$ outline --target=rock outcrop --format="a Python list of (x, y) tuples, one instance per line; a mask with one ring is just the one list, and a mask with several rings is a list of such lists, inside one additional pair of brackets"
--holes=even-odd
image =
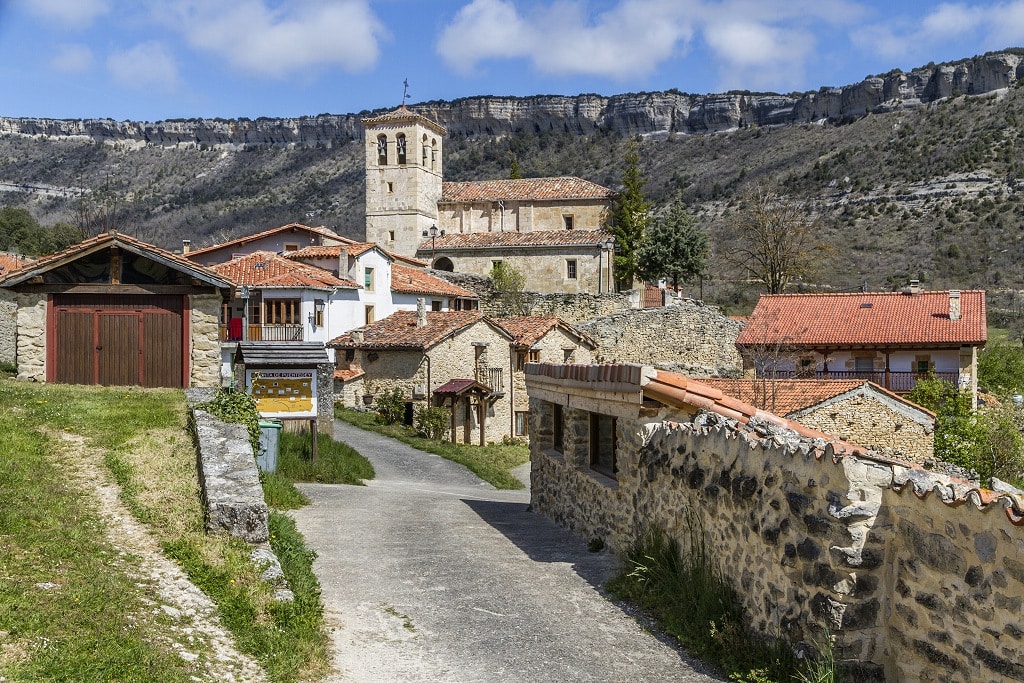
[[(480, 96), (450, 101), (432, 101), (409, 107), (444, 124), (452, 136), (503, 135), (521, 132), (559, 131), (582, 134), (605, 130), (627, 135), (646, 134), (696, 134), (728, 130), (749, 125), (783, 125), (863, 116), (867, 113), (915, 107), (958, 94), (978, 95), (1013, 86), (1024, 74), (1024, 57), (1014, 53), (994, 53), (951, 64), (925, 66), (906, 73), (897, 71), (843, 87), (824, 87), (816, 92), (788, 95), (740, 92), (697, 96), (674, 91), (603, 96), (599, 95), (511, 97)], [(361, 118), (382, 112), (288, 118), (168, 120), (154, 123), (92, 119), (76, 120), (62, 119), (0, 118), (0, 135), (82, 137), (101, 142), (125, 142), (163, 146), (183, 145), (244, 147), (259, 146), (336, 146), (363, 137)]]

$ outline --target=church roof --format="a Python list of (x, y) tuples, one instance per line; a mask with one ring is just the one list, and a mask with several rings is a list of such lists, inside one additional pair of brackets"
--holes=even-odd
[(462, 202), (512, 200), (578, 200), (583, 199), (610, 200), (616, 196), (615, 192), (605, 187), (577, 177), (557, 177), (460, 182), (443, 182), (441, 202)]
[(397, 109), (374, 116), (367, 117), (362, 119), (364, 126), (369, 127), (382, 124), (395, 123), (417, 122), (430, 128), (440, 135), (445, 135), (446, 131), (445, 127), (439, 123), (410, 109), (403, 104)]
[(483, 249), (521, 247), (535, 247), (582, 246), (597, 247), (613, 236), (608, 230), (561, 230), (520, 232), (464, 233), (447, 234), (442, 237), (422, 242), (417, 251), (422, 252), (437, 252), (470, 249)]

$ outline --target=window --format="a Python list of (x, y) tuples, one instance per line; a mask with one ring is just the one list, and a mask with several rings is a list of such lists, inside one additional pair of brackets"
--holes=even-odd
[(515, 436), (520, 437), (524, 437), (528, 436), (528, 412), (522, 411), (515, 411)]
[(552, 409), (552, 449), (557, 452), (562, 453), (564, 449), (564, 429), (562, 407), (560, 404), (550, 404)]
[(369, 291), (374, 291), (374, 269), (370, 267), (366, 267), (364, 270), (364, 284), (365, 288)]
[(431, 300), (431, 311), (438, 312), (442, 311), (442, 301), (438, 300)]
[(355, 349), (345, 349), (345, 360), (349, 362), (353, 361), (355, 358)]
[(615, 477), (617, 472), (616, 453), (616, 417), (595, 413), (590, 413), (590, 468), (609, 477)]
[(492, 260), (492, 269), (497, 267), (503, 263), (503, 261), (501, 260)]
[(386, 182), (387, 194), (393, 194), (394, 192), (394, 186), (393, 182)]
[(526, 362), (526, 352), (520, 351), (516, 353), (516, 371), (522, 371)]
[(855, 358), (855, 372), (872, 372), (874, 369), (874, 358), (871, 356), (859, 356)]
[(428, 156), (428, 146), (427, 137), (428, 136), (424, 135), (421, 142), (421, 165), (425, 167), (427, 166)]
[(365, 308), (365, 324), (369, 324), (374, 322), (375, 318), (374, 307), (373, 305), (367, 305)]
[(387, 156), (387, 139), (385, 135), (382, 134), (377, 137), (377, 147), (378, 165), (387, 165), (388, 161)]
[(928, 374), (931, 369), (931, 363), (930, 356), (925, 355), (923, 356), (916, 356), (914, 363), (914, 371), (919, 374)]
[(437, 160), (437, 144), (436, 139), (432, 139), (431, 144), (431, 170), (436, 170)]
[(389, 236), (389, 241), (394, 241), (395, 239), (395, 232), (394, 230), (390, 230), (388, 234)]
[(400, 132), (396, 137), (397, 163), (404, 166), (407, 162), (407, 155), (406, 136)]
[(261, 314), (262, 308), (260, 300), (251, 299), (249, 305), (248, 325), (260, 325), (262, 320)]
[(314, 316), (313, 325), (316, 327), (323, 327), (323, 310), (318, 308), (314, 308)]
[(564, 215), (563, 218), (564, 226), (566, 230), (572, 230), (574, 227), (574, 216), (570, 215)]
[(567, 279), (577, 279), (577, 259), (566, 259), (566, 275)]
[(293, 252), (299, 250), (299, 243), (284, 243), (284, 252)]
[(572, 363), (573, 357), (575, 350), (574, 348), (564, 348), (563, 351), (563, 363)]
[(529, 353), (528, 362), (535, 363), (540, 363), (540, 349), (532, 349), (527, 353)]
[(270, 325), (295, 325), (300, 324), (301, 304), (300, 299), (270, 299), (265, 301), (265, 311), (266, 317), (265, 324)]

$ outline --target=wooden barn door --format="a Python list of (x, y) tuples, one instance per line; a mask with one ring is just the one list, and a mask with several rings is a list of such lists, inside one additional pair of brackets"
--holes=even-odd
[(50, 332), (52, 370), (50, 380), (63, 383), (115, 385), (139, 385), (151, 387), (182, 387), (184, 383), (184, 302), (182, 296), (93, 295), (54, 295), (53, 327)]

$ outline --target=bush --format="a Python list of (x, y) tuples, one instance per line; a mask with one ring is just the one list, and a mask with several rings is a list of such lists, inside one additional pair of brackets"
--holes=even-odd
[(451, 413), (448, 409), (440, 406), (419, 408), (415, 415), (415, 423), (417, 428), (429, 438), (437, 440), (443, 440), (450, 426)]
[(1024, 391), (1024, 349), (1018, 344), (1000, 341), (989, 344), (978, 356), (978, 374), (979, 384), (983, 386), (988, 390), (1003, 396)]
[(383, 392), (376, 400), (377, 412), (381, 420), (385, 424), (394, 424), (400, 422), (404, 418), (406, 401), (402, 390), (396, 387), (388, 391)]
[(224, 389), (219, 389), (213, 399), (195, 406), (212, 414), (226, 422), (241, 424), (245, 426), (249, 435), (254, 454), (258, 456), (262, 451), (260, 440), (261, 433), (259, 425), (259, 415), (255, 401), (250, 394), (243, 391), (236, 391)]

